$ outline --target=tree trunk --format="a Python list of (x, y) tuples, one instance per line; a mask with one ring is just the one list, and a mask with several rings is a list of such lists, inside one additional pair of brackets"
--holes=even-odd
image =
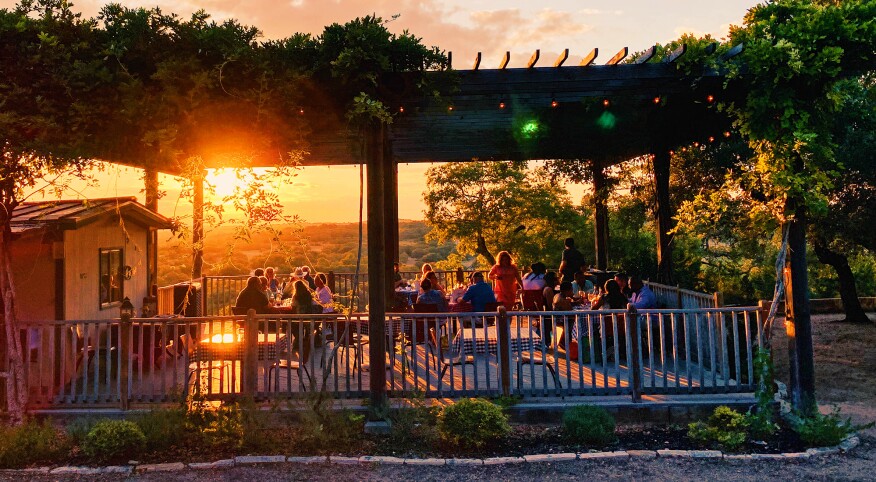
[[(1, 302), (3, 313), (3, 332), (4, 342), (0, 348), (4, 352), (0, 354), (0, 367), (0, 371), (6, 372), (6, 395), (7, 409), (11, 423), (16, 425), (22, 423), (27, 406), (28, 391), (23, 362), (22, 349), (14, 303), (16, 295), (12, 271), (10, 250), (11, 232), (8, 218), (4, 218), (0, 224), (0, 271), (0, 292), (2, 296)], [(12, 212), (12, 207), (5, 212)]]
[(487, 247), (484, 237), (478, 234), (477, 239), (477, 243), (476, 254), (483, 256), (486, 261), (491, 266), (496, 264), (495, 257), (491, 253)]
[(820, 241), (815, 241), (814, 246), (815, 252), (817, 257), (821, 263), (829, 265), (834, 268), (838, 276), (839, 284), (839, 291), (846, 317), (842, 322), (865, 323), (870, 322), (860, 303), (857, 292), (854, 275), (849, 265), (847, 257), (841, 253), (830, 249)]
[(786, 264), (785, 279), (786, 321), (785, 326), (788, 339), (789, 365), (790, 370), (789, 385), (792, 407), (804, 415), (811, 415), (817, 411), (815, 394), (814, 359), (810, 313), (806, 245), (806, 230), (807, 226), (806, 209), (800, 199), (788, 199), (788, 212), (793, 214), (788, 230), (788, 254)]

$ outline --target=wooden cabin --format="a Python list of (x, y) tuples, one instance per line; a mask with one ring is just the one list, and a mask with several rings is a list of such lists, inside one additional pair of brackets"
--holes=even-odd
[(172, 227), (167, 217), (150, 211), (132, 196), (91, 200), (61, 200), (22, 203), (13, 213), (12, 228), (15, 238), (11, 246), (17, 310), (20, 320), (90, 320), (118, 318), (121, 301), (127, 296), (139, 310), (151, 292), (147, 279), (147, 258), (157, 248), (149, 242), (149, 232)]

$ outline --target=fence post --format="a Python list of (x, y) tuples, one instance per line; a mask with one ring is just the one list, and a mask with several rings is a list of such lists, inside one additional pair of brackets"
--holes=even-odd
[(254, 398), (257, 389), (258, 333), (258, 321), (256, 318), (256, 313), (254, 309), (248, 309), (244, 330), (244, 348), (242, 382), (242, 395)]
[(119, 374), (119, 384), (120, 406), (122, 410), (128, 410), (130, 395), (128, 387), (129, 383), (128, 369), (130, 361), (131, 342), (130, 344), (131, 323), (134, 308), (127, 296), (120, 307), (119, 346), (120, 353)]
[(335, 284), (335, 274), (331, 269), (328, 273), (327, 278), (327, 283), (329, 288), (332, 293), (336, 293), (337, 292)]
[(676, 290), (677, 306), (675, 306), (679, 309), (683, 309), (683, 300), (680, 285), (676, 285), (675, 290)]
[(510, 324), (506, 307), (502, 305), (498, 306), (497, 332), (499, 355), (499, 362), (501, 369), (501, 382), (502, 394), (505, 396), (510, 396), (511, 378), (511, 363), (510, 340)]
[(640, 353), (640, 344), (641, 336), (639, 328), (639, 317), (636, 309), (633, 304), (628, 304), (626, 318), (628, 320), (629, 326), (627, 333), (631, 340), (631, 352), (630, 368), (632, 376), (631, 391), (632, 389), (632, 401), (635, 403), (641, 403), (641, 397), (642, 387)]
[(723, 307), (724, 304), (723, 293), (719, 291), (713, 293), (714, 305), (715, 308), (719, 308)]

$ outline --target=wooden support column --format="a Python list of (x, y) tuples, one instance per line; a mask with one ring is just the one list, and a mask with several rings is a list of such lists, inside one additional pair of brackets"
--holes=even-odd
[(597, 268), (601, 270), (606, 270), (608, 265), (608, 240), (609, 236), (608, 219), (608, 211), (606, 203), (609, 195), (609, 189), (607, 185), (604, 170), (601, 164), (594, 162), (593, 169), (594, 199), (595, 208), (594, 213), (595, 239), (594, 237), (595, 255), (595, 263)]
[(672, 228), (672, 211), (670, 205), (669, 187), (670, 181), (670, 155), (668, 149), (660, 148), (653, 154), (653, 175), (656, 197), (657, 253), (657, 282), (671, 285), (673, 281), (672, 236), (669, 232)]
[[(151, 297), (153, 285), (157, 285), (158, 256), (157, 252), (158, 232), (156, 228), (150, 228), (147, 235), (146, 247), (147, 269), (147, 292)], [(145, 192), (145, 207), (154, 213), (158, 213), (159, 184), (158, 179), (158, 171), (153, 167), (147, 167), (144, 174)]]
[(812, 414), (817, 409), (815, 395), (814, 359), (811, 324), (807, 267), (806, 236), (807, 223), (805, 207), (792, 198), (788, 203), (789, 211), (794, 216), (788, 228), (788, 240), (785, 273), (785, 304), (786, 319), (785, 324), (788, 341), (788, 349), (790, 370), (789, 387), (792, 405), (797, 410), (805, 414)]
[(376, 419), (377, 414), (382, 412), (387, 402), (386, 395), (386, 347), (385, 326), (386, 296), (383, 288), (386, 284), (386, 253), (384, 207), (385, 192), (384, 179), (384, 171), (386, 164), (384, 156), (384, 147), (385, 131), (382, 125), (366, 129), (367, 204), (368, 258), (368, 301), (370, 373), (371, 409), (372, 419)]
[(393, 264), (399, 260), (399, 231), (398, 208), (398, 166), (393, 158), (391, 149), (387, 140), (383, 146), (384, 168), (383, 178), (384, 192), (384, 211), (386, 264), (385, 268), (386, 278), (385, 282), (387, 306), (392, 308), (394, 297)]
[(203, 265), (203, 249), (204, 227), (204, 173), (192, 179), (193, 189), (193, 218), (192, 241), (193, 248), (192, 265), (192, 279), (197, 279), (202, 277)]

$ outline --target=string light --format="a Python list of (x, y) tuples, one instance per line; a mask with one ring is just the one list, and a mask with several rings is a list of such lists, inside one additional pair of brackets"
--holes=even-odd
[(715, 99), (713, 95), (708, 95), (706, 98), (707, 102), (709, 103), (713, 103)]
[(503, 109), (507, 106), (506, 105), (504, 101), (505, 100), (500, 100), (499, 105), (499, 109)]
[(399, 109), (399, 113), (404, 113), (405, 110), (403, 106), (400, 106)]
[(305, 112), (303, 107), (299, 109), (299, 113), (300, 115), (304, 115)]
[(602, 103), (603, 103), (603, 106), (607, 108), (608, 107), (610, 106), (610, 102), (609, 99), (604, 99)]
[(731, 134), (730, 133), (729, 131), (725, 131), (723, 134), (725, 138), (729, 138)]
[(453, 105), (449, 105), (448, 107), (448, 111), (452, 112), (454, 110), (454, 106)]
[(658, 96), (657, 96), (653, 98), (653, 103), (655, 104), (659, 104), (661, 100), (662, 99)]
[(556, 108), (559, 104), (558, 102), (554, 97), (551, 101), (551, 106), (552, 108)]
[(709, 136), (708, 140), (709, 140), (710, 143), (714, 142), (715, 139), (714, 136)]

